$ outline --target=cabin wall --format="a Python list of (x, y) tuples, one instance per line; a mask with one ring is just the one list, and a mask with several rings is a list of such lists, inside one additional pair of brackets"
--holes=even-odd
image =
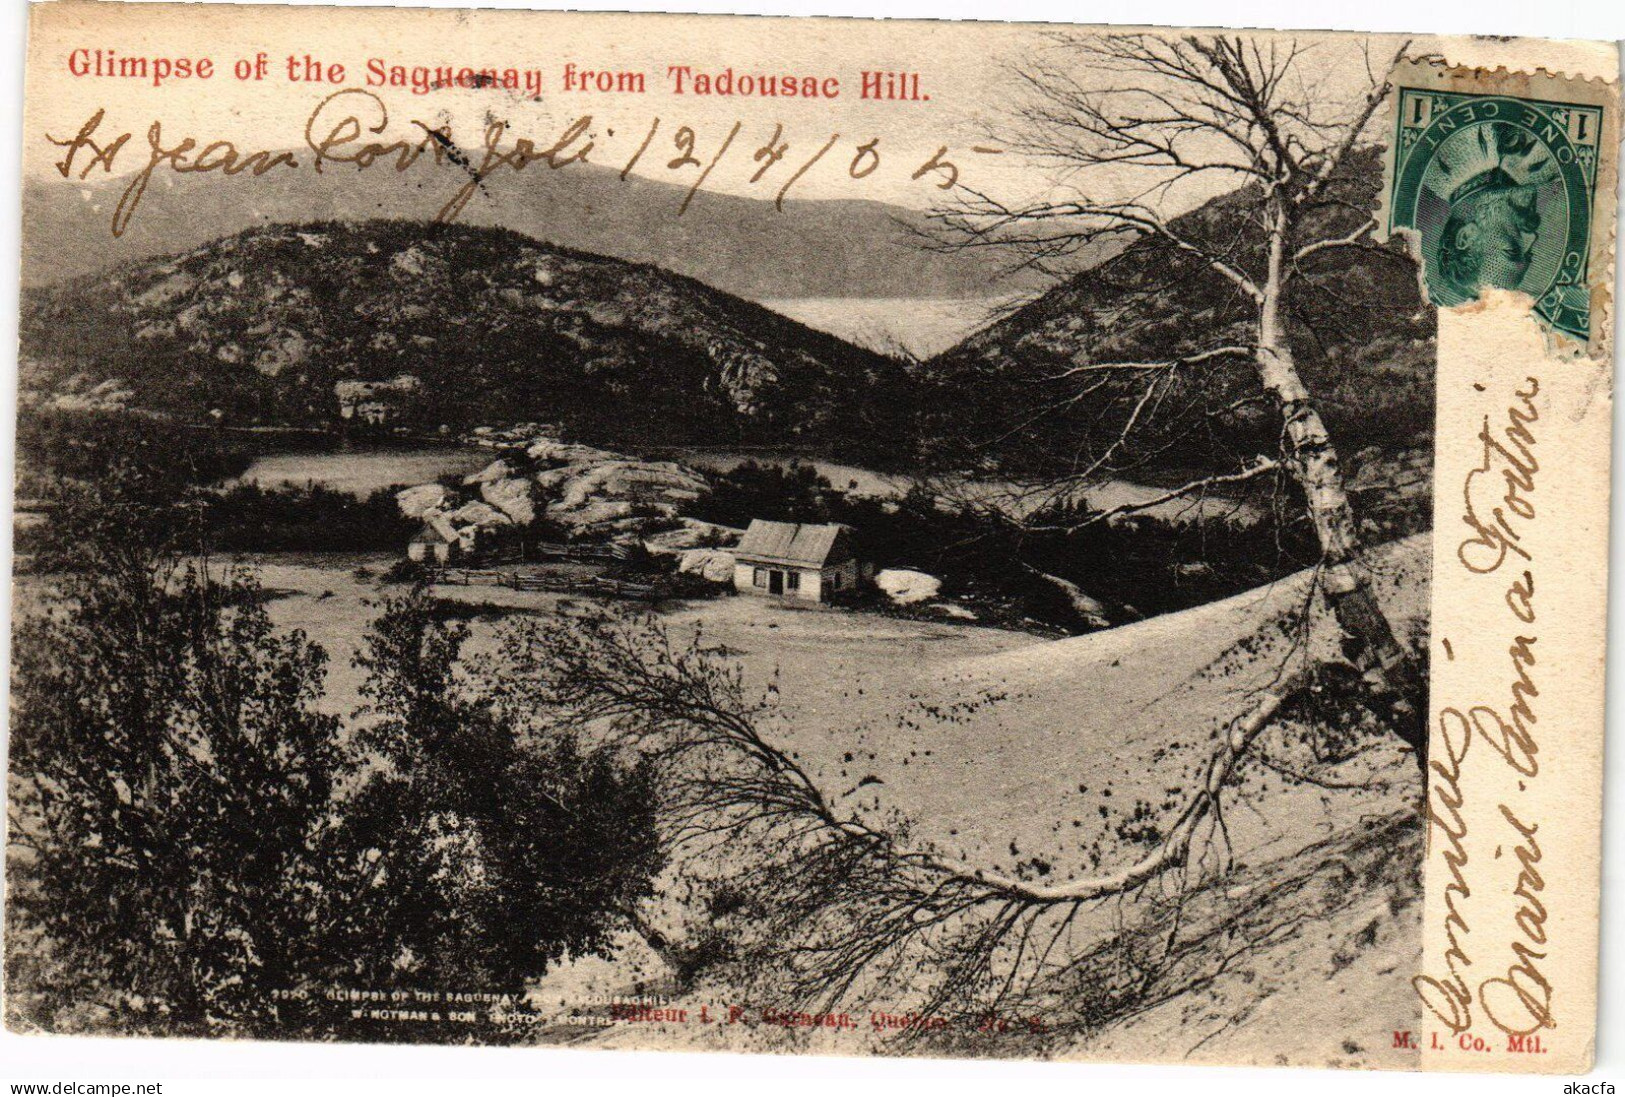
[(806, 568), (786, 569), (787, 573), (792, 569), (800, 576), (798, 589), (794, 591), (786, 590), (786, 597), (807, 601), (822, 601), (823, 585), (820, 572), (816, 569)]
[[(757, 563), (740, 560), (735, 563), (734, 584), (736, 591), (743, 594), (778, 597), (802, 601), (820, 601), (827, 585), (819, 569), (796, 567), (779, 564)], [(773, 595), (769, 586), (755, 586), (755, 571), (758, 567), (766, 571), (777, 571), (787, 577), (783, 594)], [(799, 577), (797, 589), (790, 589), (787, 578), (792, 574)]]
[(848, 595), (856, 590), (859, 580), (859, 565), (856, 560), (849, 560), (841, 564), (831, 566), (823, 569), (821, 585), (826, 594), (826, 598)]
[(434, 542), (414, 541), (409, 543), (407, 553), (409, 560), (416, 562), (423, 562), (427, 560), (444, 563), (449, 560), (451, 553), (451, 545), (444, 542)]

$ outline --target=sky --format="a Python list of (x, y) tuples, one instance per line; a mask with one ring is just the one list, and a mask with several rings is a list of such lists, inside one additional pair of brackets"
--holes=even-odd
[[(61, 152), (43, 138), (73, 134), (97, 110), (107, 111), (100, 133), (131, 132), (142, 146), (148, 125), (158, 119), (165, 135), (230, 140), (241, 149), (298, 147), (312, 109), (334, 89), (364, 87), (368, 60), (403, 66), (457, 65), (541, 71), (540, 101), (495, 89), (442, 88), (421, 96), (401, 88), (375, 88), (390, 116), (384, 136), (420, 137), (413, 120), (450, 128), (458, 145), (479, 145), (492, 118), (509, 122), (508, 137), (528, 136), (545, 149), (577, 118), (591, 115), (595, 162), (623, 168), (658, 118), (656, 136), (634, 171), (655, 178), (692, 182), (700, 166), (667, 167), (684, 152), (707, 164), (737, 121), (741, 131), (705, 182), (712, 189), (772, 196), (790, 173), (837, 133), (838, 141), (796, 184), (799, 198), (866, 197), (924, 207), (934, 200), (930, 181), (909, 178), (944, 145), (969, 174), (967, 159), (993, 159), (964, 151), (982, 135), (974, 119), (988, 104), (988, 92), (1028, 31), (1003, 25), (889, 24), (864, 21), (355, 9), (308, 11), (284, 8), (56, 4), (37, 7), (31, 34), (25, 171), (46, 178)], [(840, 80), (838, 99), (771, 99), (673, 94), (673, 66), (718, 75), (732, 67), (736, 77), (766, 73)], [(97, 49), (129, 57), (212, 58), (216, 67), (212, 79), (175, 80), (155, 89), (148, 81), (70, 75), (73, 51)], [(920, 102), (875, 102), (858, 98), (862, 71), (919, 73)], [(563, 73), (569, 63), (579, 70), (642, 74), (644, 94), (564, 91)], [(289, 54), (346, 66), (348, 80), (340, 86), (288, 82), (284, 65)], [(762, 163), (753, 157), (780, 125), (784, 157), (754, 184), (750, 180)], [(872, 140), (880, 161), (861, 179), (850, 178), (857, 148)], [(237, 80), (233, 68), (264, 53), (269, 63), (265, 78)], [(143, 148), (122, 152), (117, 170), (141, 166)], [(376, 106), (352, 96), (368, 125), (378, 120)], [(693, 130), (692, 149), (675, 143), (683, 126)]]
[[(24, 177), (57, 185), (76, 185), (94, 151), (79, 148), (69, 180), (56, 170), (68, 141), (100, 110), (95, 142), (131, 134), (109, 171), (92, 165), (90, 179), (135, 172), (149, 162), (149, 128), (157, 124), (160, 144), (228, 142), (238, 154), (295, 149), (298, 171), (312, 170), (305, 132), (323, 134), (354, 118), (360, 140), (422, 142), (425, 127), (444, 130), (460, 153), (479, 163), (488, 133), (505, 149), (521, 138), (544, 150), (578, 127), (558, 156), (567, 161), (591, 141), (587, 159), (645, 177), (753, 197), (869, 198), (926, 210), (943, 202), (951, 162), (961, 185), (1014, 202), (1052, 192), (1055, 172), (1009, 147), (1011, 113), (1021, 102), (1016, 70), (1044, 59), (1073, 68), (1083, 88), (1119, 85), (1123, 77), (1087, 69), (1045, 25), (752, 17), (222, 5), (105, 4), (62, 0), (32, 6), (24, 126)], [(1401, 39), (1307, 32), (1296, 37), (1314, 46), (1298, 67), (1325, 103), (1352, 103), (1369, 87), (1364, 52), (1386, 59)], [(371, 72), (439, 66), (515, 71), (540, 93), (446, 86), (419, 95), (410, 87), (368, 85)], [(839, 80), (839, 96), (791, 99), (694, 94), (695, 73), (717, 77), (731, 70), (734, 77), (789, 76), (825, 91)], [(213, 63), (211, 78), (138, 79), (73, 73), (98, 61), (105, 67), (120, 58)], [(1420, 39), (1416, 50), (1444, 49), (1455, 59), (1492, 65), (1530, 56), (1528, 42)], [(1131, 171), (1095, 168), (1068, 181), (1098, 198), (1137, 194), (1149, 180)], [(1237, 177), (1211, 173), (1159, 198), (1170, 217), (1237, 183)], [(1552, 66), (1583, 72), (1607, 63), (1606, 55), (1583, 44), (1547, 43), (1542, 56)], [(617, 74), (623, 87), (640, 78), (643, 91), (566, 90), (565, 67)], [(899, 84), (908, 100), (866, 100), (860, 96), (864, 71), (918, 75)], [(344, 81), (308, 81), (307, 57), (329, 75), (342, 64)], [(672, 68), (687, 65), (686, 94), (677, 94)], [(296, 58), (298, 80), (289, 80), (288, 58)]]

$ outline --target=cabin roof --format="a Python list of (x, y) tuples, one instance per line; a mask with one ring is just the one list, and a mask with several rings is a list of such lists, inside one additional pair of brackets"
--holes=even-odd
[(457, 541), (456, 530), (441, 516), (433, 516), (425, 519), (420, 529), (410, 540), (414, 543), (444, 543), (451, 544)]
[(829, 563), (842, 561), (850, 555), (847, 535), (849, 527), (837, 524), (810, 524), (781, 522), (753, 519), (734, 552), (736, 558), (821, 568)]

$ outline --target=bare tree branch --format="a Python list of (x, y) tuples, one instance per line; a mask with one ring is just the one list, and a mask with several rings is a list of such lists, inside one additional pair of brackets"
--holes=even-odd
[(1278, 461), (1260, 456), (1250, 465), (1234, 473), (1213, 475), (1194, 480), (1147, 499), (1118, 505), (1096, 512), (1092, 512), (1079, 522), (1062, 525), (1034, 525), (1033, 529), (1072, 532), (1124, 515), (1150, 510), (1181, 498), (1213, 489), (1246, 482), (1276, 470), (1280, 467)]
[[(1322, 153), (1311, 180), (1293, 200), (1300, 205), (1313, 200), (1318, 196), (1355, 146), (1378, 109), (1392, 92), (1392, 87), (1385, 75), (1379, 80), (1373, 73), (1371, 77), (1371, 87), (1361, 108), (1348, 123), (1342, 141), (1329, 151)], [(1407, 40), (1398, 47), (1388, 64), (1390, 70), (1404, 60), (1410, 49), (1411, 41)]]
[(1376, 223), (1374, 219), (1365, 222), (1352, 232), (1338, 237), (1321, 239), (1300, 247), (1291, 257), (1294, 265), (1314, 255), (1331, 249), (1354, 246), (1366, 238), (1376, 227)]

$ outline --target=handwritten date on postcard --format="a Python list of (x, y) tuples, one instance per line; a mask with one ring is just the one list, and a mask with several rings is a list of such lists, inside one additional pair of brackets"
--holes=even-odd
[[(143, 146), (133, 131), (117, 132), (98, 108), (74, 132), (45, 134), (62, 152), (54, 167), (63, 178), (83, 180), (98, 168), (107, 174), (135, 169), (112, 216), (111, 234), (121, 237), (135, 215), (155, 172), (260, 177), (290, 170), (380, 166), (402, 174), (421, 164), (460, 167), (465, 177), (437, 213), (438, 221), (455, 221), (475, 193), (498, 171), (521, 171), (537, 162), (552, 170), (603, 159), (620, 167), (623, 182), (640, 165), (692, 183), (676, 214), (680, 216), (724, 157), (749, 156), (754, 168), (748, 182), (776, 185), (775, 204), (780, 208), (798, 182), (822, 163), (856, 181), (901, 170), (911, 181), (946, 191), (958, 184), (964, 159), (999, 155), (1003, 150), (982, 145), (956, 150), (942, 143), (927, 157), (893, 152), (877, 136), (825, 133), (792, 136), (782, 124), (752, 135), (741, 120), (714, 132), (651, 114), (648, 125), (620, 133), (583, 111), (546, 137), (526, 136), (509, 119), (488, 114), (483, 132), (472, 140), (453, 134), (451, 125), (410, 119), (402, 136), (391, 134), (391, 113), (380, 93), (418, 97), (456, 88), (504, 93), (516, 104), (541, 101), (544, 87), (567, 103), (583, 96), (637, 98), (651, 90), (647, 73), (589, 70), (567, 62), (550, 81), (540, 69), (394, 64), (371, 58), (360, 73), (308, 56), (271, 60), (264, 53), (230, 63), (195, 57), (132, 57), (107, 49), (80, 48), (67, 54), (67, 71), (75, 80), (195, 84), (231, 74), (239, 82), (274, 80), (326, 92), (305, 121), (302, 150), (291, 139), (252, 149), (227, 139), (176, 133), (161, 120), (150, 121)], [(904, 105), (930, 102), (919, 72), (863, 71), (844, 80), (840, 75), (697, 69), (673, 64), (655, 78), (668, 101), (696, 100), (825, 101), (847, 97)]]

